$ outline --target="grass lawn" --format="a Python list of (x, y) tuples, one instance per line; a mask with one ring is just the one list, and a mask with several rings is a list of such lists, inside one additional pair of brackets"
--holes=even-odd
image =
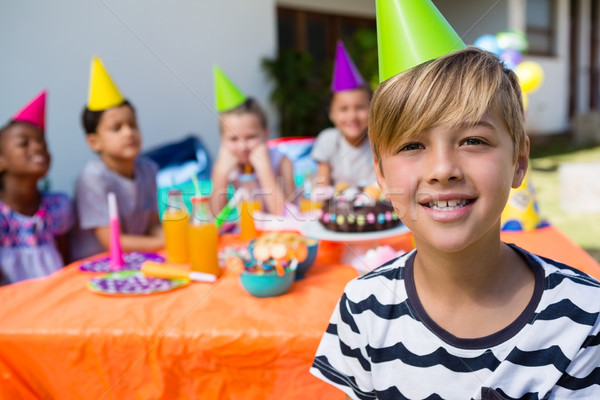
[[(600, 162), (600, 146), (582, 149), (573, 148), (565, 137), (558, 137), (543, 145), (532, 145), (531, 160), (532, 169), (530, 178), (535, 188), (541, 216), (557, 227), (600, 262), (600, 213), (582, 213), (570, 212), (561, 207), (560, 200), (560, 186), (558, 168), (561, 163), (568, 162)], [(600, 199), (588, 199), (592, 201), (600, 201)]]

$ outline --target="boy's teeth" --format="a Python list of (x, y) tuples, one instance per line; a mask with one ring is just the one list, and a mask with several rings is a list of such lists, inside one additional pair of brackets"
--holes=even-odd
[(447, 211), (457, 209), (462, 207), (467, 204), (467, 200), (463, 199), (452, 199), (454, 200), (442, 201), (432, 201), (427, 204), (430, 208)]

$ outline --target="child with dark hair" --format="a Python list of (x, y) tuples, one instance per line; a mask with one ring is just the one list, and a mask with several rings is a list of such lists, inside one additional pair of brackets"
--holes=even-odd
[(74, 218), (71, 201), (65, 194), (43, 192), (38, 189), (39, 180), (47, 174), (50, 167), (51, 158), (47, 148), (44, 129), (45, 90), (0, 129), (0, 277), (3, 285), (31, 278), (44, 276), (61, 269), (67, 258), (68, 249), (67, 232), (73, 226)]
[(294, 187), (293, 165), (291, 161), (275, 148), (269, 149), (267, 143), (269, 136), (266, 113), (257, 101), (242, 94), (225, 76), (220, 70), (216, 70), (216, 79), (217, 91), (216, 107), (219, 114), (219, 124), (221, 135), (221, 144), (218, 155), (213, 167), (211, 180), (213, 185), (212, 198), (212, 205), (214, 212), (218, 212), (227, 202), (227, 188), (230, 183), (236, 185), (239, 177), (249, 165), (256, 176), (260, 189), (259, 197), (267, 211), (272, 214), (282, 215), (285, 208), (286, 200), (293, 199)]
[(600, 282), (582, 272), (500, 240), (500, 217), (512, 188), (520, 186), (528, 166), (529, 140), (526, 135), (521, 91), (517, 76), (491, 53), (466, 46), (429, 0), (377, 0), (378, 44), (389, 52), (379, 52), (381, 83), (373, 97), (369, 127), (379, 185), (415, 238), (416, 249), (350, 282), (332, 315), (310, 372), (344, 391), (350, 399), (445, 399), (449, 400), (540, 399), (600, 399)]
[(123, 251), (154, 251), (164, 247), (164, 239), (158, 215), (156, 176), (158, 168), (154, 162), (144, 157), (139, 157), (141, 146), (141, 136), (138, 126), (134, 107), (122, 97), (98, 58), (93, 58), (88, 103), (82, 114), (82, 121), (85, 131), (87, 144), (99, 156), (87, 163), (77, 181), (75, 191), (75, 202), (78, 220), (78, 228), (73, 232), (71, 258), (76, 260), (108, 250), (110, 243), (109, 217), (107, 196), (109, 192), (115, 193), (117, 199), (121, 232), (120, 238)]
[(343, 43), (338, 41), (333, 76), (331, 86), (331, 95), (329, 107), (329, 118), (335, 127), (324, 129), (317, 137), (311, 155), (317, 163), (317, 170), (315, 182), (316, 186), (327, 186), (342, 183), (352, 186), (368, 186), (375, 183), (375, 174), (373, 168), (373, 157), (367, 133), (368, 118), (372, 91), (369, 85), (364, 80), (345, 49)]

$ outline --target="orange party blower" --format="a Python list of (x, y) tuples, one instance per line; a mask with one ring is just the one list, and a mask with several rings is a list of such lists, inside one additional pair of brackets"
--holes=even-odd
[(192, 281), (207, 282), (213, 282), (217, 280), (216, 276), (211, 274), (200, 272), (187, 270), (168, 263), (158, 263), (150, 261), (145, 261), (141, 267), (141, 271), (145, 276), (169, 279), (188, 279)]

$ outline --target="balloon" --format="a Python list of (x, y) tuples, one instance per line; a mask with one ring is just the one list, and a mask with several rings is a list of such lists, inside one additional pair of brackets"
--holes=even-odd
[(510, 48), (502, 51), (500, 57), (504, 63), (507, 68), (514, 70), (517, 65), (522, 62), (522, 54), (518, 51)]
[(528, 107), (529, 100), (528, 98), (528, 94), (524, 92), (522, 92), (522, 97), (523, 107), (524, 111), (526, 111)]
[(514, 71), (519, 79), (522, 91), (526, 93), (536, 90), (539, 86), (543, 80), (544, 73), (542, 67), (538, 63), (531, 61), (524, 61), (517, 65)]
[(500, 48), (499, 48), (497, 40), (495, 36), (490, 34), (485, 34), (476, 39), (473, 45), (487, 51), (492, 53), (498, 57), (500, 53)]
[(497, 41), (499, 48), (503, 50), (510, 49), (516, 50), (520, 52), (525, 52), (528, 47), (528, 42), (525, 34), (521, 32), (517, 31), (507, 31), (505, 32), (501, 32), (496, 35)]

